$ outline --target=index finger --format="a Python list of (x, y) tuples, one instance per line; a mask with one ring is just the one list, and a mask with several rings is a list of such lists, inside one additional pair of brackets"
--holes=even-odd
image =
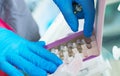
[(57, 65), (58, 67), (61, 63), (62, 65), (62, 60), (56, 56), (56, 55), (52, 53), (48, 50), (43, 47), (35, 45), (30, 45), (30, 47), (28, 47), (32, 50), (31, 51), (43, 58)]
[(90, 37), (91, 36), (93, 31), (93, 27), (95, 15), (94, 1), (95, 0), (76, 0), (76, 2), (78, 2), (82, 7), (84, 15), (85, 20), (84, 27), (84, 34), (86, 37)]

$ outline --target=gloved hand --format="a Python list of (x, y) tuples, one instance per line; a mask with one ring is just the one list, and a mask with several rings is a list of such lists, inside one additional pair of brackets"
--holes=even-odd
[(53, 73), (62, 62), (56, 55), (51, 53), (47, 50), (44, 47), (45, 43), (41, 41), (42, 42), (31, 42), (24, 39), (20, 37), (11, 31), (8, 30), (3, 28), (0, 28), (0, 70), (4, 71), (5, 72), (10, 76), (23, 76), (23, 74), (19, 71), (21, 70), (27, 73), (31, 76), (47, 76), (47, 73)]
[[(78, 31), (78, 19), (83, 19), (84, 18), (85, 19), (84, 28), (84, 33), (85, 37), (90, 37), (92, 35), (93, 29), (94, 19), (95, 15), (94, 0), (53, 0), (59, 8), (61, 11), (64, 17), (68, 24), (74, 32)], [(81, 6), (82, 7), (81, 11), (78, 7), (73, 7), (73, 4), (74, 2)], [(78, 9), (79, 12), (75, 13), (77, 12), (74, 12), (74, 9)]]

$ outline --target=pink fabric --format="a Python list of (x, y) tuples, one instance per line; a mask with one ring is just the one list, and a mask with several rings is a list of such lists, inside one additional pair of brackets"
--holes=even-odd
[(0, 72), (0, 76), (8, 76), (8, 75), (1, 71)]
[(11, 27), (5, 22), (1, 19), (0, 20), (0, 27), (5, 28), (7, 29), (15, 32), (13, 28)]

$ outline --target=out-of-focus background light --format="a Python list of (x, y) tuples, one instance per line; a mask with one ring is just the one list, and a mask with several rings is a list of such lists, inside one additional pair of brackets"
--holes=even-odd
[(118, 10), (119, 12), (120, 10), (120, 5), (119, 3)]

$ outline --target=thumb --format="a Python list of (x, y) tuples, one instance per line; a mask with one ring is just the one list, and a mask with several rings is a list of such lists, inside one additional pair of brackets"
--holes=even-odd
[(74, 15), (73, 10), (72, 4), (72, 0), (53, 0), (59, 8), (63, 15), (66, 21), (72, 30), (73, 31), (75, 32), (78, 31), (78, 20), (76, 16)]

